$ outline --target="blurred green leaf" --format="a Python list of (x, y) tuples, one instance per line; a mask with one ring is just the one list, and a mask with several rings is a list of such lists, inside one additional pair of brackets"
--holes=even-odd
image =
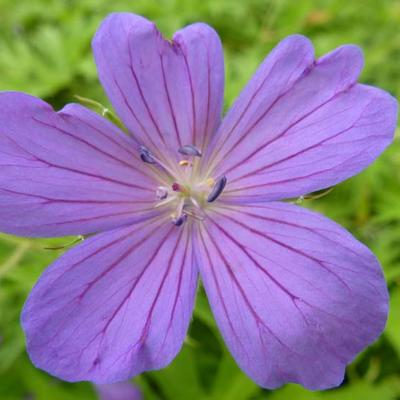
[(161, 370), (157, 372), (151, 373), (153, 379), (157, 382), (161, 389), (168, 399), (202, 399), (205, 395), (199, 381), (195, 365), (195, 359), (192, 348), (186, 345), (168, 368)]
[(400, 287), (398, 286), (393, 290), (391, 291), (390, 300), (389, 316), (387, 324), (385, 331), (386, 336), (388, 337), (392, 344), (395, 348), (400, 357)]
[(219, 366), (210, 398), (210, 400), (229, 400), (233, 399), (238, 400), (246, 400), (260, 391), (257, 385), (241, 371), (233, 359), (231, 354), (226, 350), (225, 350), (219, 364)]

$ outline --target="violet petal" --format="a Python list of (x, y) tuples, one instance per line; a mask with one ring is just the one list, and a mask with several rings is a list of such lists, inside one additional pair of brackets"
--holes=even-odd
[(214, 165), (214, 174), (225, 174), (230, 182), (229, 189), (225, 193), (225, 198), (234, 201), (267, 201), (294, 197), (332, 186), (358, 173), (365, 168), (391, 143), (396, 125), (397, 101), (382, 90), (356, 83), (363, 64), (361, 49), (351, 45), (342, 46), (314, 62), (312, 47), (306, 38), (292, 36), (280, 43), (266, 59), (227, 115), (215, 139), (211, 161)]
[[(154, 204), (154, 188), (157, 184), (147, 171), (134, 147), (134, 142), (108, 121), (91, 111), (77, 104), (70, 104), (57, 113), (44, 101), (22, 93), (12, 92), (1, 92), (0, 97), (0, 169), (0, 231), (23, 236), (57, 236), (87, 234), (112, 228), (144, 219), (148, 216), (149, 205)], [(158, 213), (155, 209), (150, 214)]]
[(201, 148), (203, 144), (215, 131), (221, 120), (224, 74), (222, 47), (218, 36), (214, 30), (205, 24), (197, 23), (180, 30), (174, 35), (172, 43), (164, 39), (153, 23), (140, 16), (127, 13), (115, 13), (107, 17), (99, 28), (93, 41), (93, 49), (100, 79), (114, 107), (124, 123), (135, 136), (152, 151), (166, 148), (173, 152), (187, 142)]
[(181, 348), (191, 316), (197, 283), (197, 271), (192, 262), (192, 245), (187, 229), (179, 229), (163, 220), (157, 219), (96, 235), (66, 253), (46, 270), (30, 294), (22, 313), (22, 323), (27, 339), (27, 350), (33, 363), (38, 367), (62, 379), (69, 381), (88, 380), (98, 384), (111, 383), (128, 379), (146, 370), (164, 368), (175, 356)]
[(309, 389), (319, 390), (337, 386), (342, 382), (346, 365), (362, 350), (376, 339), (384, 329), (388, 308), (388, 293), (380, 265), (372, 253), (340, 226), (320, 215), (289, 204), (272, 202), (266, 205), (237, 206), (233, 209), (222, 209), (210, 216), (206, 229), (198, 227), (196, 246), (196, 258), (204, 285), (219, 327), (229, 348), (241, 368), (262, 387), (274, 389), (288, 382), (298, 383)]

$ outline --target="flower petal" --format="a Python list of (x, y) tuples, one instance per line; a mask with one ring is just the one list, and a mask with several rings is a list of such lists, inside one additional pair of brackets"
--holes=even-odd
[(296, 382), (312, 390), (323, 389), (339, 385), (343, 379), (345, 367), (363, 348), (375, 340), (382, 331), (387, 317), (388, 293), (379, 263), (371, 252), (337, 224), (317, 214), (290, 204), (272, 202), (267, 205), (255, 205), (222, 208), (207, 220), (207, 228), (199, 229), (196, 256), (204, 284), (219, 326), (227, 344), (241, 368), (260, 385), (272, 389), (288, 382)]
[(95, 385), (96, 390), (99, 395), (99, 400), (143, 400), (142, 394), (138, 388), (134, 386), (131, 382), (127, 381), (125, 382), (120, 382), (112, 384), (99, 385)]
[(356, 83), (363, 61), (361, 52), (356, 46), (348, 45), (340, 47), (313, 63), (310, 45), (306, 39), (296, 36), (287, 39), (280, 44), (265, 61), (226, 117), (218, 133), (211, 164), (218, 175), (227, 175), (228, 184), (224, 198), (234, 201), (263, 201), (294, 197), (334, 185), (358, 173), (373, 161), (392, 140), (396, 123), (397, 101), (382, 90)]
[(168, 221), (158, 219), (128, 227), (100, 234), (87, 240), (63, 256), (46, 271), (32, 291), (22, 312), (22, 322), (27, 338), (27, 348), (34, 365), (60, 378), (69, 381), (88, 380), (99, 384), (112, 383), (128, 379), (146, 370), (162, 368), (170, 362), (181, 348), (191, 316), (197, 283), (197, 272), (192, 262), (192, 247), (188, 225), (179, 229)]
[(89, 233), (115, 227), (145, 218), (146, 213), (153, 213), (156, 183), (144, 168), (135, 147), (135, 143), (105, 119), (77, 104), (69, 105), (57, 113), (46, 103), (38, 99), (22, 93), (2, 92), (0, 96), (0, 231), (25, 236), (57, 236)]
[(224, 71), (222, 47), (218, 36), (214, 30), (206, 24), (198, 23), (189, 26), (176, 33), (171, 42), (164, 39), (153, 23), (140, 16), (128, 13), (115, 13), (106, 18), (97, 32), (93, 42), (93, 49), (100, 79), (114, 107), (126, 126), (139, 141), (154, 151), (167, 148), (177, 156), (177, 149), (183, 145), (193, 144), (202, 149), (204, 143), (213, 134), (220, 122), (223, 99)]

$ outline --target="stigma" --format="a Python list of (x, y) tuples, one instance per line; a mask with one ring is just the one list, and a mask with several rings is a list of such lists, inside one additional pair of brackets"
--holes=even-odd
[(147, 164), (155, 171), (163, 171), (162, 178), (160, 185), (155, 188), (156, 208), (166, 208), (170, 209), (171, 222), (179, 228), (192, 219), (201, 221), (205, 219), (207, 214), (207, 209), (221, 196), (227, 183), (227, 179), (224, 175), (216, 178), (199, 174), (199, 164), (203, 153), (193, 145), (183, 145), (176, 152), (186, 158), (170, 163), (164, 162), (157, 157), (147, 148), (143, 146), (139, 146), (139, 154), (143, 162)]

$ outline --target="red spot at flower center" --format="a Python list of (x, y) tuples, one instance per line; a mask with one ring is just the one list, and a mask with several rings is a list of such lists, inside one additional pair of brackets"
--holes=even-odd
[(182, 191), (182, 189), (179, 183), (174, 182), (172, 185), (172, 190), (176, 192), (178, 192)]

